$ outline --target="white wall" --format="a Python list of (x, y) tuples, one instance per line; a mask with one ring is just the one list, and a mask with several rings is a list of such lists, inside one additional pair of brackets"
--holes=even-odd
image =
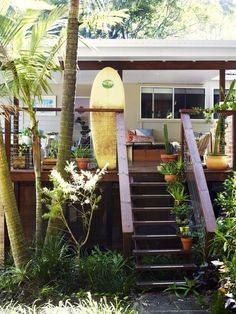
[[(132, 129), (141, 127), (154, 129), (154, 134), (157, 141), (163, 141), (163, 123), (166, 122), (168, 123), (169, 136), (171, 140), (180, 140), (180, 123), (179, 119), (157, 119), (149, 120), (140, 118), (140, 87), (146, 84), (135, 84), (131, 83), (125, 85), (126, 106), (125, 109), (125, 123), (126, 129)], [(50, 116), (46, 116), (38, 115), (39, 124), (39, 128), (44, 130), (46, 132), (58, 132), (59, 130), (60, 113), (56, 113), (56, 115)], [(206, 107), (210, 107), (213, 103), (213, 88), (218, 88), (218, 80), (207, 82), (206, 84), (190, 86), (188, 87), (205, 87), (206, 91)], [(52, 89), (52, 93), (49, 95), (56, 95), (57, 101), (57, 107), (61, 107), (62, 103), (62, 80), (59, 79), (51, 85)], [(210, 129), (210, 125), (206, 124), (204, 120), (192, 120), (194, 131), (205, 133)], [(76, 96), (81, 96), (90, 97), (91, 85), (77, 85), (76, 92)], [(20, 129), (29, 126), (29, 120), (25, 112), (21, 117)], [(163, 84), (148, 84), (154, 86), (163, 86)], [(171, 85), (165, 84), (166, 87)], [(185, 85), (177, 85), (180, 86), (187, 86)], [(79, 132), (76, 125), (77, 131), (75, 132)], [(225, 86), (228, 87), (229, 83)]]

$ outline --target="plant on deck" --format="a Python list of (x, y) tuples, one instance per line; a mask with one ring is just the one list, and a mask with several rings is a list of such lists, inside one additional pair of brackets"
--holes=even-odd
[[(82, 247), (85, 245), (89, 236), (93, 215), (98, 206), (101, 196), (96, 193), (97, 184), (105, 173), (106, 165), (102, 170), (98, 169), (94, 174), (88, 171), (83, 171), (79, 174), (76, 170), (76, 167), (74, 163), (67, 163), (65, 170), (70, 175), (70, 180), (68, 181), (64, 180), (61, 175), (57, 170), (52, 170), (50, 178), (53, 183), (53, 189), (43, 188), (43, 192), (46, 204), (50, 212), (44, 215), (45, 218), (55, 218), (60, 219), (77, 247), (78, 256)], [(64, 204), (67, 204), (77, 210), (82, 220), (83, 224), (84, 237), (78, 241), (74, 235), (70, 227), (67, 222), (64, 211)]]

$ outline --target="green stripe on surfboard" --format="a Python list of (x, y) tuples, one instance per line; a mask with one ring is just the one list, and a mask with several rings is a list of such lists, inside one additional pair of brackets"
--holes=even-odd
[[(91, 128), (94, 150), (95, 156), (99, 167), (102, 168), (107, 163), (109, 164), (108, 169), (116, 169), (116, 113), (104, 113), (91, 113)], [(117, 71), (110, 67), (106, 67), (98, 73), (93, 83), (91, 92), (90, 103), (91, 108), (123, 109), (125, 104), (124, 87), (121, 79)]]

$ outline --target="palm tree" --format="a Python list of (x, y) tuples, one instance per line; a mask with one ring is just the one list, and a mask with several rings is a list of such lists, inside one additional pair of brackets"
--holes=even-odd
[(22, 267), (28, 262), (29, 258), (29, 251), (24, 235), (17, 207), (14, 191), (9, 172), (4, 143), (3, 140), (2, 132), (0, 129), (0, 180), (1, 184), (0, 193), (0, 198), (1, 206), (3, 207), (5, 215), (7, 228), (14, 261), (16, 267)]
[[(67, 34), (66, 55), (64, 65), (64, 79), (63, 90), (62, 107), (60, 125), (60, 136), (57, 163), (57, 169), (61, 174), (65, 180), (67, 175), (64, 169), (67, 161), (70, 159), (71, 153), (72, 139), (74, 120), (74, 100), (76, 84), (77, 55), (78, 39), (78, 26), (79, 4), (80, 4), (79, 0), (69, 0), (69, 8)], [(92, 0), (93, 7), (97, 6), (98, 10), (92, 15), (83, 16), (81, 23), (81, 27), (88, 27), (88, 25), (94, 28), (102, 29), (108, 27), (108, 25), (114, 25), (121, 22), (122, 18), (126, 16), (124, 10), (116, 11), (110, 11), (104, 6), (100, 0)], [(63, 228), (62, 222), (54, 217), (49, 219), (46, 239), (46, 243), (50, 236)], [(81, 4), (86, 5), (91, 5), (91, 1), (81, 1)]]
[[(57, 165), (57, 169), (65, 179), (66, 175), (65, 169), (66, 161), (70, 159), (71, 155), (72, 136), (73, 132), (74, 116), (74, 99), (76, 84), (76, 71), (78, 39), (78, 24), (79, 4), (79, 0), (71, 0), (69, 3), (69, 10), (68, 17), (67, 34), (66, 55), (64, 64), (64, 78), (63, 89), (62, 106), (60, 126), (60, 137), (58, 151)], [(50, 218), (48, 223), (48, 227), (46, 237), (46, 242), (53, 233), (57, 233), (62, 225), (60, 219)]]
[(1, 91), (3, 95), (15, 97), (27, 108), (26, 112), (29, 114), (33, 143), (32, 149), (33, 153), (36, 193), (36, 248), (37, 250), (42, 242), (42, 203), (41, 178), (40, 141), (37, 118), (33, 106), (37, 97), (41, 101), (42, 92), (48, 93), (51, 89), (49, 83), (52, 74), (52, 70), (59, 70), (60, 66), (56, 55), (63, 42), (63, 38), (61, 31), (64, 24), (64, 20), (60, 19), (65, 13), (65, 7), (58, 7), (45, 16), (39, 13), (30, 17), (24, 17), (11, 10), (4, 15), (0, 15), (0, 52), (1, 70), (4, 78), (4, 82), (1, 86)]

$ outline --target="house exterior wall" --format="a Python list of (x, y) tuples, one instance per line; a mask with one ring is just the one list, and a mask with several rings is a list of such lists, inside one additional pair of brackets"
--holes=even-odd
[[(161, 86), (172, 87), (176, 86), (181, 87), (188, 87), (187, 85), (159, 84), (157, 83), (153, 84), (148, 84), (128, 83), (123, 86), (125, 86), (125, 95), (126, 99), (125, 114), (125, 125), (126, 129), (145, 128), (150, 128), (154, 129), (154, 137), (159, 142), (163, 142), (163, 123), (166, 122), (168, 123), (169, 136), (172, 141), (180, 141), (180, 119), (140, 119), (140, 90), (141, 86)], [(38, 115), (40, 129), (42, 129), (46, 132), (59, 131), (60, 112), (53, 116)], [(189, 87), (203, 87), (205, 88), (206, 100), (206, 107), (212, 106), (213, 102), (213, 89), (218, 87), (218, 80), (214, 81), (211, 81), (201, 85), (189, 85)], [(211, 125), (204, 122), (204, 120), (192, 120), (193, 127), (194, 131), (204, 133), (210, 130)], [(62, 103), (62, 82), (58, 83), (52, 85), (52, 91), (50, 95), (56, 95), (57, 99), (57, 107), (61, 107)], [(76, 95), (82, 97), (90, 97), (91, 85), (77, 85)], [(20, 123), (20, 128), (27, 127), (29, 124), (29, 120), (26, 114), (23, 114)], [(226, 88), (230, 85), (227, 82)]]

